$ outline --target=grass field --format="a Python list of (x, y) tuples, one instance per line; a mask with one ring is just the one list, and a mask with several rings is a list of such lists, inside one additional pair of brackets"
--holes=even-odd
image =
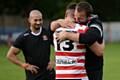
[[(120, 68), (119, 70), (120, 64), (120, 53), (119, 51), (120, 47), (120, 43), (110, 43), (112, 44), (107, 44), (106, 46), (104, 60), (104, 79), (102, 80), (119, 80), (120, 78)], [(4, 45), (1, 45), (0, 48), (0, 80), (25, 80), (25, 75), (24, 70), (15, 65), (14, 65), (7, 60), (6, 57), (5, 57), (8, 50), (8, 47)], [(22, 58), (23, 58), (22, 55), (18, 55)], [(52, 57), (53, 59), (53, 56)]]

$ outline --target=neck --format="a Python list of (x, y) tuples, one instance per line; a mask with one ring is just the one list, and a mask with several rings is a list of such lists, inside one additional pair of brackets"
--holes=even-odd
[(37, 30), (32, 27), (30, 27), (30, 30), (35, 33), (39, 33), (40, 31), (40, 29)]
[(41, 26), (39, 30), (37, 30), (30, 28), (31, 30), (31, 34), (34, 34), (32, 35), (37, 36), (41, 34), (42, 28)]

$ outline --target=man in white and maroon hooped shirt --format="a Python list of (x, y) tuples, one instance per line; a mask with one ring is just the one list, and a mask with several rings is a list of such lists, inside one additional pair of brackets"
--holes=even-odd
[[(79, 42), (74, 42), (70, 40), (65, 40), (61, 42), (58, 41), (56, 37), (57, 33), (61, 32), (62, 31), (75, 32), (73, 33), (79, 32), (84, 33), (86, 31), (87, 27), (85, 26), (80, 26), (79, 24), (75, 24), (75, 26), (68, 26), (68, 28), (66, 28), (60, 27), (55, 30), (54, 35), (54, 44), (55, 48), (56, 60), (56, 79), (71, 79), (88, 80), (88, 79), (85, 67), (85, 51), (86, 53), (85, 45), (83, 44), (79, 44)], [(76, 5), (75, 4), (71, 4), (71, 5), (68, 6), (70, 7), (67, 7), (65, 19), (66, 21), (69, 20), (69, 21), (72, 20), (70, 21), (74, 20), (72, 19), (74, 15), (72, 14), (74, 14), (74, 10)], [(74, 9), (71, 9), (72, 8)]]

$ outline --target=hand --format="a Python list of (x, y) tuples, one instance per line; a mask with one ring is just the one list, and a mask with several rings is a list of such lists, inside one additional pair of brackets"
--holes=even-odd
[(51, 61), (48, 63), (47, 70), (52, 70), (55, 64), (55, 62), (53, 61)]
[(58, 22), (57, 23), (62, 27), (67, 28), (68, 26), (64, 19), (60, 19), (56, 21)]
[(28, 63), (23, 63), (22, 66), (24, 69), (29, 71), (33, 74), (37, 74), (39, 72), (37, 70), (40, 68), (34, 65), (32, 65)]
[(55, 34), (56, 36), (56, 40), (60, 42), (57, 43), (59, 43), (66, 39), (67, 37), (67, 32), (65, 31), (60, 32)]

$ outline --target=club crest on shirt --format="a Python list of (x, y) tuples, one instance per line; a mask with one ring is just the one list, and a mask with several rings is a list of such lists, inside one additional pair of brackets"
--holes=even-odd
[(44, 41), (48, 40), (48, 39), (47, 35), (44, 35), (42, 36)]

